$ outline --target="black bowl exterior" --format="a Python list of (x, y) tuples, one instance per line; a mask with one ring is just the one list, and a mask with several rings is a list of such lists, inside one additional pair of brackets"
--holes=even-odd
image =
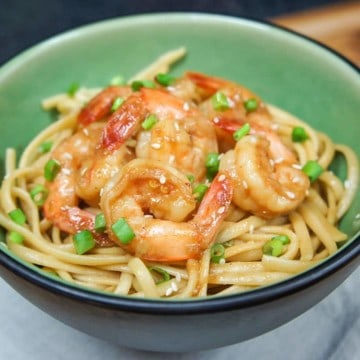
[[(55, 281), (46, 279), (52, 288), (29, 281), (5, 266), (0, 267), (2, 277), (23, 297), (56, 319), (78, 330), (118, 345), (142, 350), (168, 352), (185, 352), (202, 350), (225, 346), (247, 340), (265, 333), (295, 318), (319, 302), (345, 280), (356, 268), (360, 262), (360, 257), (354, 257), (343, 266), (302, 288), (293, 292), (292, 281), (274, 285), (282, 288), (282, 293), (276, 298), (266, 296), (266, 289), (262, 289), (262, 301), (258, 301), (254, 295), (254, 304), (241, 304), (239, 295), (225, 298), (218, 298), (213, 307), (206, 305), (206, 301), (194, 302), (196, 310), (188, 306), (189, 302), (163, 303), (154, 307), (154, 302), (148, 301), (148, 309), (145, 301), (140, 300), (141, 307), (136, 310), (128, 308), (128, 298), (116, 298), (118, 305), (101, 303), (90, 294), (79, 297), (64, 293)], [(203, 312), (198, 309), (202, 302), (205, 306)], [(312, 276), (310, 271), (308, 278)]]

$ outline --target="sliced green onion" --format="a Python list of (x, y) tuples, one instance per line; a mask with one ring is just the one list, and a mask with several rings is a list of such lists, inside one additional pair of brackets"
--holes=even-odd
[(20, 244), (23, 243), (24, 239), (24, 236), (18, 232), (14, 231), (11, 231), (9, 234), (9, 239), (14, 243)]
[(44, 176), (47, 181), (53, 181), (56, 176), (60, 170), (60, 163), (57, 161), (53, 159), (51, 159), (45, 164), (44, 171)]
[(168, 86), (172, 84), (176, 79), (177, 78), (169, 74), (165, 73), (158, 73), (155, 78), (158, 83), (164, 86)]
[(264, 244), (263, 248), (263, 252), (264, 254), (273, 256), (277, 257), (281, 255), (283, 250), (283, 243), (281, 240), (277, 239), (271, 239)]
[(286, 235), (277, 235), (279, 236), (275, 236), (270, 239), (273, 240), (279, 240), (281, 241), (283, 245), (289, 244), (290, 242), (290, 240), (288, 236)]
[(67, 94), (72, 97), (74, 96), (80, 87), (79, 83), (74, 82), (74, 83), (71, 84), (67, 91)]
[(149, 88), (155, 88), (156, 86), (155, 82), (151, 80), (145, 80), (139, 81), (141, 80), (136, 80), (131, 83), (131, 87), (133, 91), (137, 91), (141, 89), (142, 87)]
[(35, 204), (39, 206), (42, 206), (44, 203), (48, 195), (48, 190), (45, 186), (41, 184), (36, 184), (30, 191), (30, 196)]
[(95, 247), (96, 243), (91, 232), (88, 230), (82, 230), (74, 235), (73, 238), (73, 242), (75, 249), (76, 253), (80, 255), (85, 253)]
[(112, 229), (115, 235), (119, 240), (121, 243), (126, 244), (130, 243), (135, 237), (135, 234), (130, 226), (127, 222), (125, 218), (121, 218), (112, 225)]
[(156, 115), (154, 114), (150, 114), (152, 115), (147, 116), (147, 118), (143, 121), (141, 125), (143, 129), (148, 130), (150, 130), (158, 121), (158, 119)]
[(169, 273), (165, 270), (159, 267), (154, 266), (149, 268), (150, 271), (153, 271), (157, 273), (162, 276), (162, 279), (158, 281), (156, 281), (156, 284), (159, 284), (170, 280), (171, 278)]
[(223, 244), (216, 243), (211, 247), (210, 252), (211, 262), (215, 263), (219, 263), (224, 259), (225, 253), (225, 248)]
[(197, 201), (201, 201), (203, 198), (209, 187), (207, 185), (203, 184), (199, 184), (194, 188), (193, 192), (194, 196)]
[(292, 141), (295, 142), (303, 142), (309, 138), (309, 137), (307, 133), (304, 128), (299, 126), (300, 127), (294, 127), (292, 131)]
[(324, 171), (323, 167), (316, 161), (314, 160), (310, 160), (303, 166), (302, 170), (309, 178), (311, 182), (314, 182)]
[(249, 112), (251, 112), (255, 111), (258, 107), (258, 103), (256, 99), (254, 98), (252, 98), (245, 101), (244, 100), (244, 105), (245, 109)]
[(39, 145), (38, 149), (39, 153), (40, 153), (44, 154), (49, 152), (51, 149), (53, 145), (53, 142), (49, 141), (46, 141)]
[(187, 175), (186, 175), (188, 179), (190, 182), (191, 183), (193, 183), (195, 179), (194, 175), (190, 174), (189, 174)]
[(105, 231), (106, 227), (106, 222), (105, 217), (103, 213), (100, 213), (96, 215), (95, 220), (94, 228), (96, 232), (101, 233), (103, 233)]
[(24, 213), (21, 208), (16, 208), (8, 213), (9, 217), (16, 223), (20, 225), (21, 225), (25, 224), (26, 220), (26, 217)]
[(117, 110), (122, 104), (125, 100), (125, 99), (121, 97), (117, 97), (114, 101), (112, 105), (111, 110), (113, 112)]
[(216, 92), (212, 97), (211, 99), (212, 103), (214, 109), (218, 111), (224, 111), (229, 109), (230, 107), (230, 105), (227, 97), (224, 93), (220, 92)]
[(238, 141), (250, 132), (250, 125), (251, 124), (247, 123), (233, 133), (233, 137), (235, 141)]
[(110, 85), (116, 86), (125, 85), (126, 83), (126, 82), (123, 76), (121, 75), (120, 75), (113, 77), (110, 81)]
[(220, 162), (219, 155), (218, 153), (214, 153), (212, 152), (207, 155), (206, 163), (205, 164), (207, 172), (207, 174), (206, 174), (208, 179), (211, 180), (214, 178), (217, 173), (219, 169)]

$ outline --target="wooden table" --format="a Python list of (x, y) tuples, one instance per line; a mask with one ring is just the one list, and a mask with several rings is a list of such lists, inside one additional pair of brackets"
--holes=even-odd
[(340, 1), (338, 4), (317, 8), (313, 10), (308, 10), (304, 12), (298, 12), (294, 14), (290, 14), (271, 19), (275, 23), (291, 29), (315, 39), (327, 45), (342, 54), (358, 66), (360, 66), (360, 1)]

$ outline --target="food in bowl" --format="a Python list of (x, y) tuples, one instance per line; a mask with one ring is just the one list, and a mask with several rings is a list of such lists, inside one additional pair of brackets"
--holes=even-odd
[[(307, 269), (336, 252), (348, 236), (336, 227), (355, 195), (358, 181), (358, 164), (356, 155), (349, 147), (334, 143), (325, 135), (287, 112), (265, 103), (254, 93), (237, 82), (188, 70), (182, 77), (174, 77), (168, 71), (169, 65), (185, 54), (182, 48), (165, 55), (125, 84), (118, 76), (104, 89), (71, 88), (68, 93), (45, 99), (43, 105), (46, 110), (57, 109), (60, 118), (35, 137), (22, 154), (17, 166), (15, 149), (8, 149), (6, 157), (6, 176), (2, 184), (0, 223), (7, 230), (7, 246), (19, 257), (69, 282), (120, 295), (151, 298), (178, 299), (223, 295), (247, 291), (282, 280)], [(336, 153), (342, 154), (347, 164), (348, 173), (345, 182), (329, 169)]]

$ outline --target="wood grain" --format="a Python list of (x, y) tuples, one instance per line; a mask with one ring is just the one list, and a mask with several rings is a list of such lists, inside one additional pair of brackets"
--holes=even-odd
[(297, 13), (270, 19), (275, 23), (296, 31), (315, 39), (339, 52), (360, 67), (360, 1), (353, 2), (344, 1), (337, 4)]

